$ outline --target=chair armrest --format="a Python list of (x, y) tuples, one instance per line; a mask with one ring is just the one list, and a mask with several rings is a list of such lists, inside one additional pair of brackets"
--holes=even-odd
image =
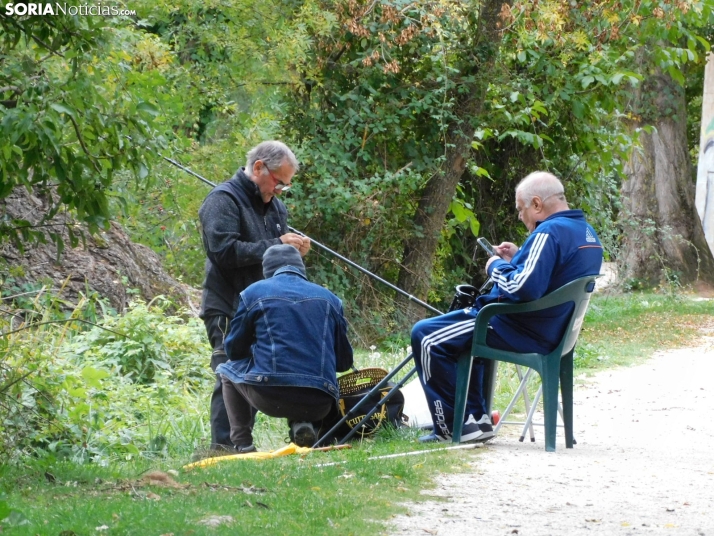
[[(586, 287), (586, 292), (593, 292), (595, 279), (599, 276), (594, 275), (579, 278), (534, 301), (519, 303), (496, 303), (487, 305), (479, 311), (475, 321), (473, 343), (486, 346), (486, 337), (488, 325), (491, 318), (496, 315), (532, 312), (546, 309), (569, 302), (574, 302)], [(592, 288), (587, 287), (592, 283)]]

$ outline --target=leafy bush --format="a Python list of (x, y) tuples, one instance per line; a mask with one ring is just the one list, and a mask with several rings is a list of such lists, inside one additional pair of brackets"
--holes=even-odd
[(81, 460), (107, 461), (111, 458), (164, 454), (171, 448), (190, 448), (196, 438), (205, 435), (203, 427), (208, 407), (207, 397), (213, 376), (207, 365), (209, 352), (202, 323), (198, 319), (164, 315), (171, 302), (159, 298), (150, 304), (135, 300), (124, 314), (107, 313), (89, 329), (80, 327), (83, 308), (79, 306), (52, 324), (35, 321), (27, 324), (21, 331), (4, 330), (0, 350), (0, 451), (7, 455), (34, 454)]

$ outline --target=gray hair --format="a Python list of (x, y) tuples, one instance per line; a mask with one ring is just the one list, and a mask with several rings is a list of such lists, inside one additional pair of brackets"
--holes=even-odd
[(561, 201), (565, 201), (564, 187), (561, 181), (554, 175), (548, 172), (537, 171), (530, 174), (520, 181), (516, 188), (516, 197), (520, 191), (522, 201), (525, 209), (529, 207), (534, 197), (539, 196), (543, 202), (548, 198), (558, 195)]
[(289, 147), (280, 141), (272, 140), (262, 142), (249, 151), (247, 155), (246, 172), (249, 176), (252, 176), (253, 165), (259, 160), (263, 162), (268, 169), (273, 170), (281, 166), (286, 159), (296, 174), (299, 169), (299, 164), (297, 159)]

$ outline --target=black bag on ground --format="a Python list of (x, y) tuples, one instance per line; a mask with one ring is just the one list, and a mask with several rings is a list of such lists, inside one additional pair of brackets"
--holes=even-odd
[[(327, 431), (346, 415), (381, 381), (387, 376), (387, 370), (380, 368), (365, 368), (342, 375), (337, 379), (340, 392), (337, 409), (330, 424), (323, 422), (321, 428), (322, 433)], [(362, 438), (372, 436), (387, 423), (395, 427), (403, 426), (403, 410), (405, 402), (404, 396), (399, 389), (363, 424), (353, 437)], [(396, 384), (392, 382), (388, 382), (359, 407), (355, 416), (348, 419), (343, 424), (334, 434), (334, 440), (339, 441), (351, 431), (389, 392)]]

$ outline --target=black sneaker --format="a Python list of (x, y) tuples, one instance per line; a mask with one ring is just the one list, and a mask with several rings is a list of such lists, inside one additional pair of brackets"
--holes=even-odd
[(469, 414), (468, 418), (463, 425), (461, 438), (460, 442), (463, 443), (476, 440), (480, 440), (483, 433), (478, 422), (477, 422), (472, 414)]
[(311, 422), (296, 422), (291, 424), (291, 438), (296, 445), (302, 447), (312, 447), (317, 440), (317, 437), (313, 426)]
[(495, 435), (490, 417), (485, 413), (477, 423), (481, 433), (475, 440), (479, 442), (484, 442), (489, 440), (495, 437)]
[(248, 453), (257, 452), (257, 450), (255, 446), (251, 444), (252, 445), (236, 446), (234, 448), (232, 454), (244, 454)]

